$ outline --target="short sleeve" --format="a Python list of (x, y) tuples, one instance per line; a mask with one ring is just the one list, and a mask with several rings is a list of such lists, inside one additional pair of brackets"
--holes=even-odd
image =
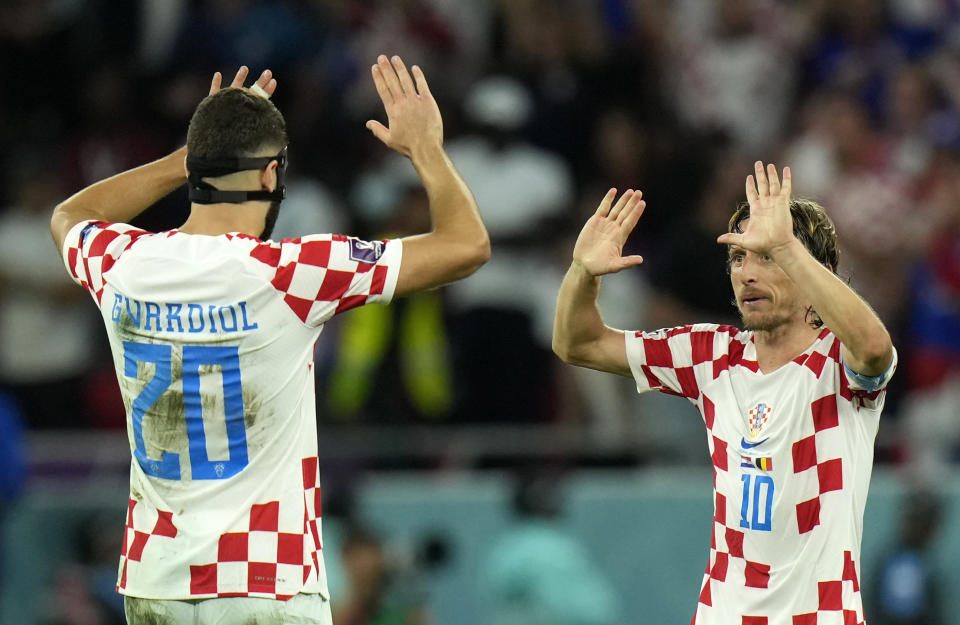
[(882, 401), (888, 384), (896, 370), (898, 362), (898, 355), (894, 347), (893, 360), (887, 370), (879, 375), (874, 377), (862, 375), (855, 372), (843, 361), (841, 367), (845, 377), (846, 385), (852, 396), (863, 406), (869, 408), (882, 407)]
[(711, 374), (715, 363), (720, 361), (720, 355), (727, 353), (731, 335), (723, 327), (709, 324), (698, 324), (648, 332), (626, 332), (625, 337), (628, 362), (640, 393), (654, 390), (685, 397), (695, 403), (700, 393), (699, 377)]
[(62, 257), (67, 270), (74, 281), (87, 289), (99, 304), (106, 281), (105, 276), (125, 251), (140, 237), (149, 233), (126, 224), (97, 221), (82, 221), (73, 226), (66, 235), (62, 249)]
[(337, 314), (365, 304), (391, 302), (396, 284), (402, 255), (402, 243), (399, 239), (370, 241), (339, 235), (323, 234), (283, 240), (279, 242), (269, 241), (258, 244), (251, 253), (253, 257), (276, 268), (271, 284), (282, 296), (285, 302), (301, 321), (310, 326), (321, 325)]

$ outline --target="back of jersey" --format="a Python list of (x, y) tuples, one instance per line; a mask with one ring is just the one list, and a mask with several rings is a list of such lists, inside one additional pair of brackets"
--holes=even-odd
[(367, 242), (334, 235), (320, 235), (268, 243), (243, 235), (203, 236), (172, 231), (153, 235), (122, 224), (83, 222), (70, 230), (63, 255), (74, 278), (88, 289), (100, 305), (126, 409), (131, 450), (131, 489), (117, 590), (128, 595), (164, 599), (240, 596), (286, 598), (298, 592), (327, 592), (321, 553), (319, 488), (312, 353), (323, 323), (335, 314), (364, 303), (390, 300), (396, 280), (401, 254), (400, 241)]

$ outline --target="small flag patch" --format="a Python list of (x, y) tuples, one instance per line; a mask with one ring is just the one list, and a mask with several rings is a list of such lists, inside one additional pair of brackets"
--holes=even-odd
[(755, 467), (765, 471), (772, 471), (772, 457), (757, 457), (741, 456), (741, 467), (747, 468), (751, 468)]

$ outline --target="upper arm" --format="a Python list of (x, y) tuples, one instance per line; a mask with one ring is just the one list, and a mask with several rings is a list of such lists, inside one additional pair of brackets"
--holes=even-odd
[(397, 280), (394, 296), (400, 296), (415, 292), (440, 286), (463, 278), (475, 272), (490, 256), (489, 240), (485, 238), (479, 241), (465, 242), (461, 239), (434, 233), (419, 235), (403, 238), (402, 260)]
[(880, 376), (889, 369), (894, 361), (894, 348), (888, 337), (886, 341), (878, 340), (879, 345), (874, 352), (875, 355), (868, 359), (858, 357), (851, 352), (845, 344), (841, 344), (841, 355), (844, 363), (853, 371), (858, 374), (869, 377)]
[(861, 390), (871, 393), (886, 387), (896, 368), (897, 358), (895, 349), (891, 344), (889, 352), (884, 359), (879, 359), (871, 367), (855, 359), (846, 346), (841, 345), (841, 365), (844, 369), (843, 373), (847, 376), (848, 381), (855, 390)]
[(605, 326), (597, 339), (577, 346), (576, 350), (566, 354), (565, 361), (571, 364), (620, 375), (627, 377), (633, 377), (627, 357), (624, 332)]

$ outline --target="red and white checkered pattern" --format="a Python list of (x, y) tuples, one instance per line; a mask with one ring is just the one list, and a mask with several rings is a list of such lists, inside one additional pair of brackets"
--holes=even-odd
[(860, 586), (855, 562), (850, 551), (844, 551), (842, 571), (839, 579), (815, 582), (816, 590), (816, 611), (792, 615), (792, 625), (864, 625), (863, 611), (859, 599)]
[(303, 323), (319, 325), (337, 314), (364, 304), (371, 298), (383, 294), (388, 272), (388, 265), (354, 260), (351, 256), (351, 248), (358, 240), (340, 235), (315, 235), (296, 239), (285, 239), (280, 242), (258, 242), (251, 252), (250, 256), (277, 270), (271, 282), (276, 290), (283, 294), (284, 301)]
[[(221, 535), (218, 542), (217, 559), (214, 563), (190, 566), (191, 581), (190, 588), (191, 595), (204, 596), (255, 596), (275, 598), (285, 598), (278, 590), (278, 585), (297, 586), (304, 582), (309, 574), (311, 565), (304, 562), (304, 544), (307, 537), (303, 532), (289, 533), (279, 531), (279, 500), (251, 506), (247, 531), (230, 532)], [(237, 586), (245, 586), (246, 591), (236, 591)]]
[[(725, 326), (702, 324), (658, 331), (625, 333), (627, 355), (639, 392), (655, 390), (684, 397), (699, 407), (706, 428), (708, 448), (714, 471), (714, 513), (710, 554), (693, 621), (700, 625), (807, 623), (857, 625), (863, 621), (863, 610), (854, 562), (859, 558), (862, 519), (872, 462), (872, 450), (886, 391), (864, 392), (843, 368), (840, 341), (825, 328), (805, 352), (781, 368), (765, 374), (759, 370), (752, 333)], [(739, 461), (742, 455), (771, 458), (768, 471)], [(757, 420), (756, 406), (775, 407), (764, 420)]]
[[(391, 301), (403, 253), (401, 241), (364, 241), (336, 235), (317, 235), (271, 243), (241, 234), (202, 236), (173, 231), (153, 235), (122, 224), (86, 222), (74, 226), (65, 239), (64, 260), (75, 280), (85, 286), (99, 302), (126, 406), (138, 408), (137, 431), (130, 407), (128, 426), (131, 450), (148, 459), (167, 458), (179, 468), (160, 478), (134, 458), (131, 464), (131, 501), (117, 587), (125, 595), (163, 599), (184, 599), (229, 596), (288, 598), (300, 592), (328, 595), (322, 552), (320, 491), (317, 453), (313, 349), (327, 318), (365, 303)], [(216, 361), (191, 365), (190, 374), (200, 376), (199, 390), (185, 388), (184, 354), (187, 347)], [(194, 462), (235, 461), (235, 471), (226, 476), (194, 471)], [(188, 412), (189, 394), (200, 392), (201, 429)], [(170, 346), (168, 350), (135, 351), (129, 347), (144, 344)], [(228, 376), (220, 355), (239, 360)], [(127, 362), (146, 353), (146, 362)], [(155, 399), (147, 407), (148, 386)], [(227, 398), (227, 383), (234, 392)]]
[(62, 250), (65, 264), (73, 279), (87, 289), (97, 302), (101, 303), (105, 282), (105, 275), (113, 266), (122, 253), (129, 249), (140, 237), (151, 234), (126, 224), (98, 222), (85, 222), (75, 227), (66, 239)]
[[(176, 538), (178, 531), (172, 520), (173, 513), (169, 511), (157, 510), (150, 511), (143, 506), (137, 507), (137, 501), (129, 498), (125, 535), (121, 553), (120, 576), (117, 586), (118, 591), (125, 588), (128, 561), (141, 562), (149, 540), (153, 536), (169, 538)], [(148, 527), (152, 525), (153, 529), (148, 532), (137, 530), (136, 527)], [(134, 519), (135, 508), (138, 518), (136, 523)]]

